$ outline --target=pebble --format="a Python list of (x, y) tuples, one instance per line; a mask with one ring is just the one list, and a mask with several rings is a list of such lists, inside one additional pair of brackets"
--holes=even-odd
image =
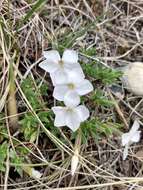
[(142, 96), (143, 94), (143, 63), (141, 62), (135, 62), (131, 63), (123, 69), (123, 82), (128, 91), (132, 92), (135, 96), (136, 95)]

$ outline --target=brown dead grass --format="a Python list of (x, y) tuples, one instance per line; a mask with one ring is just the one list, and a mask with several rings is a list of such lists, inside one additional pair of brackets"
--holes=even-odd
[[(18, 79), (17, 87), (23, 79), (29, 75), (39, 77), (43, 80), (41, 73), (38, 68), (35, 67), (39, 61), (43, 50), (51, 47), (51, 42), (55, 41), (59, 38), (64, 36), (66, 32), (74, 32), (80, 29), (87, 24), (98, 20), (96, 28), (88, 31), (81, 37), (76, 40), (72, 48), (84, 48), (95, 47), (97, 51), (96, 59), (100, 59), (104, 65), (114, 68), (125, 65), (131, 62), (138, 61), (142, 62), (143, 58), (142, 54), (143, 50), (143, 0), (101, 0), (84, 0), (80, 1), (68, 0), (52, 0), (47, 2), (39, 13), (34, 13), (31, 19), (17, 31), (15, 27), (16, 23), (20, 21), (26, 13), (33, 6), (34, 1), (28, 1), (24, 0), (18, 1), (10, 1), (8, 6), (8, 0), (1, 0), (0, 15), (6, 24), (11, 22), (11, 29), (6, 28), (6, 32), (12, 32), (15, 37), (16, 43), (20, 53), (20, 57)], [(12, 176), (1, 174), (1, 190), (6, 178), (5, 189), (13, 189), (17, 190), (26, 189), (55, 189), (60, 190), (65, 189), (79, 189), (126, 190), (138, 190), (142, 188), (142, 172), (142, 158), (143, 160), (142, 144), (137, 145), (130, 148), (128, 159), (123, 162), (122, 157), (122, 150), (120, 137), (113, 136), (111, 139), (104, 139), (97, 145), (92, 139), (86, 144), (82, 148), (80, 169), (74, 177), (70, 176), (69, 166), (71, 158), (66, 156), (66, 146), (61, 143), (62, 149), (48, 149), (44, 148), (39, 151), (47, 161), (49, 155), (51, 159), (51, 165), (44, 166), (42, 171), (44, 174), (43, 178), (39, 180), (30, 179), (25, 175), (23, 179), (19, 178), (12, 179)], [(124, 97), (120, 100), (114, 92), (110, 92), (113, 96), (117, 103), (118, 108), (112, 110), (112, 114), (120, 115), (121, 112), (123, 116), (123, 124), (127, 123), (129, 128), (135, 117), (139, 117), (142, 122), (143, 115), (142, 102), (142, 97), (138, 97), (134, 96), (128, 92), (121, 92)], [(7, 79), (7, 66), (3, 59), (2, 51), (0, 53), (0, 61), (2, 66), (1, 71), (0, 87), (1, 91), (0, 96), (1, 96), (0, 105), (4, 107), (6, 100), (8, 84)], [(49, 132), (47, 132), (53, 142), (57, 141)], [(62, 163), (58, 165), (53, 162), (60, 159)], [(72, 147), (69, 146), (68, 150), (71, 154)], [(34, 149), (36, 155), (40, 157), (37, 151)], [(24, 98), (21, 93), (21, 98)], [(25, 102), (29, 108), (28, 103)]]

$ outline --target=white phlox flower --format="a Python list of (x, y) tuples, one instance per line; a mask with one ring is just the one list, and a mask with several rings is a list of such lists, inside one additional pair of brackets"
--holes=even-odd
[(132, 127), (128, 133), (124, 133), (122, 136), (122, 145), (125, 146), (123, 154), (123, 160), (125, 160), (128, 154), (128, 149), (131, 144), (135, 142), (136, 143), (137, 141), (138, 143), (140, 139), (140, 135), (141, 131), (138, 130), (140, 126), (138, 121), (136, 120), (135, 120)]
[(89, 110), (83, 105), (76, 105), (73, 107), (67, 107), (69, 106), (64, 107), (58, 106), (52, 107), (53, 113), (54, 111), (55, 117), (54, 126), (59, 127), (65, 126), (69, 127), (72, 131), (76, 131), (80, 126), (80, 123), (86, 120), (89, 116)]
[(79, 161), (79, 153), (78, 149), (76, 149), (73, 156), (72, 155), (71, 164), (71, 175), (73, 176), (74, 175), (78, 165)]
[(78, 68), (80, 73), (82, 73), (82, 75), (84, 75), (79, 63), (78, 62), (78, 55), (76, 51), (72, 50), (65, 50), (61, 59), (59, 52), (55, 50), (51, 50), (49, 51), (44, 51), (43, 54), (46, 59), (42, 62), (39, 64), (39, 68), (40, 67), (47, 72), (49, 72), (53, 83), (53, 85), (60, 84), (61, 84), (65, 83), (68, 79), (68, 73), (76, 68)]
[(89, 80), (85, 79), (85, 76), (81, 73), (79, 68), (76, 68), (68, 73), (68, 79), (65, 83), (65, 84), (60, 85), (56, 85), (53, 92), (53, 97), (58, 100), (60, 101), (64, 101), (66, 105), (67, 103), (69, 107), (73, 105), (81, 103), (80, 102), (80, 96), (84, 95), (92, 91), (93, 89), (93, 87)]
[(80, 126), (80, 123), (86, 120), (89, 116), (89, 110), (83, 105), (79, 105), (80, 103), (80, 96), (84, 95), (92, 91), (93, 87), (91, 83), (86, 79), (82, 69), (79, 63), (78, 62), (78, 54), (76, 51), (72, 50), (65, 50), (61, 59), (59, 52), (55, 50), (52, 50), (48, 51), (44, 51), (43, 56), (44, 54), (45, 60), (39, 64), (40, 67), (47, 72), (49, 72), (54, 86), (53, 97), (59, 101), (63, 101), (65, 105), (64, 107), (58, 106), (53, 107), (52, 109), (55, 115), (55, 119), (54, 124), (57, 127), (68, 126), (72, 131), (76, 131)]

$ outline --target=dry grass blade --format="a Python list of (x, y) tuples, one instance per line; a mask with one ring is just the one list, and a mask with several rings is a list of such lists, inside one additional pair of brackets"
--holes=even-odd
[[(105, 190), (110, 189), (125, 190), (142, 189), (143, 183), (142, 172), (142, 157), (138, 156), (143, 147), (141, 143), (130, 147), (127, 160), (123, 162), (122, 155), (123, 147), (121, 147), (121, 139), (120, 135), (128, 130), (137, 117), (142, 125), (143, 121), (143, 104), (142, 97), (135, 96), (124, 89), (120, 80), (116, 80), (116, 69), (136, 61), (142, 62), (143, 36), (142, 31), (142, 18), (143, 4), (142, 0), (122, 0), (118, 1), (112, 0), (93, 0), (89, 1), (85, 0), (81, 1), (71, 0), (29, 0), (15, 1), (1, 0), (0, 5), (0, 116), (0, 189), (11, 189), (20, 190), (27, 189), (73, 190), (84, 189)], [(49, 75), (38, 67), (39, 63), (44, 59), (42, 54), (43, 50), (48, 50), (56, 48), (61, 54), (65, 48), (71, 48), (79, 51), (79, 60), (86, 72), (86, 77), (90, 79), (95, 87), (95, 91), (82, 100), (90, 109), (91, 117), (88, 121), (82, 124), (82, 140), (76, 144), (80, 145), (79, 164), (74, 176), (71, 176), (71, 160), (74, 150), (75, 139), (77, 134), (72, 134), (68, 128), (64, 127), (60, 129), (55, 128), (53, 124), (54, 118), (51, 108), (56, 103), (53, 99), (52, 95), (53, 89)], [(32, 167), (44, 175), (38, 179), (31, 179), (26, 173), (22, 172), (24, 167)], [(10, 122), (14, 117), (19, 126), (13, 135), (10, 131)], [(9, 101), (9, 110), (15, 110), (7, 114), (7, 105)], [(12, 151), (15, 152), (16, 157), (13, 157)], [(119, 90), (121, 98), (117, 96)], [(12, 75), (9, 79), (10, 70)], [(12, 101), (9, 100), (11, 95)]]

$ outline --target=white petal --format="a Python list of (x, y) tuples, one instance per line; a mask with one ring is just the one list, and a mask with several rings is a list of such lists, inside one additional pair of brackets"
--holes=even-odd
[(54, 113), (55, 114), (60, 113), (58, 112), (63, 111), (63, 107), (59, 106), (55, 106), (51, 108)]
[(53, 50), (49, 50), (51, 51), (45, 51), (43, 52), (43, 56), (49, 61), (51, 61), (57, 63), (58, 63), (59, 60), (61, 60), (60, 56), (58, 52), (59, 51)]
[(130, 132), (131, 133), (133, 134), (139, 129), (140, 125), (138, 121), (139, 120), (135, 120), (131, 129)]
[(64, 62), (73, 63), (77, 63), (78, 61), (78, 53), (76, 51), (67, 49), (68, 50), (65, 50), (63, 54), (62, 59)]
[(141, 131), (136, 131), (132, 137), (131, 141), (134, 142), (139, 142), (141, 136), (140, 135)]
[(39, 172), (39, 171), (34, 169), (33, 167), (31, 171), (31, 176), (35, 178), (40, 179), (43, 174)]
[(87, 120), (87, 119), (89, 116), (89, 110), (83, 105), (81, 105), (77, 107), (76, 110), (77, 113), (79, 118), (80, 118), (81, 123), (82, 122), (86, 120)]
[(59, 85), (55, 86), (53, 93), (53, 97), (58, 100), (61, 101), (65, 100), (64, 99), (65, 94), (68, 92), (68, 86), (66, 85)]
[(66, 111), (65, 107), (55, 106), (56, 107), (52, 107), (52, 111), (55, 113), (55, 117), (54, 126), (59, 127), (65, 126), (66, 124), (65, 119), (66, 115)]
[(79, 105), (80, 101), (80, 98), (76, 91), (72, 90), (70, 90), (65, 94), (64, 98), (64, 102), (67, 107), (73, 107)]
[(124, 149), (123, 154), (123, 160), (125, 160), (128, 154), (128, 144), (127, 144)]
[(129, 133), (124, 133), (122, 136), (122, 145), (124, 146), (130, 142), (131, 138)]
[(66, 121), (66, 125), (73, 131), (76, 131), (80, 126), (80, 122), (77, 114), (75, 113), (77, 112), (72, 111), (68, 111), (66, 115), (66, 119), (65, 117)]
[(59, 69), (53, 73), (50, 73), (51, 78), (54, 86), (57, 85), (62, 84), (66, 84), (68, 80), (68, 76), (66, 72), (62, 69)]
[(46, 71), (47, 72), (51, 73), (56, 71), (58, 68), (59, 67), (57, 63), (53, 62), (49, 62), (46, 60), (42, 61), (39, 65), (39, 67)]
[(64, 67), (67, 71), (71, 71), (72, 69), (79, 68), (81, 70), (80, 73), (82, 70), (82, 74), (83, 72), (80, 64), (78, 63), (73, 64), (73, 63), (68, 62), (64, 62)]
[(90, 81), (89, 81), (85, 79), (86, 80), (84, 80), (77, 86), (76, 91), (77, 91), (79, 95), (84, 95), (92, 91), (93, 91), (93, 87)]
[(81, 67), (75, 67), (75, 68), (68, 70), (66, 70), (68, 75), (68, 82), (71, 83), (78, 84), (82, 82), (84, 80), (85, 76)]
[(71, 175), (73, 176), (74, 175), (78, 165), (79, 159), (78, 154), (79, 156), (78, 149), (76, 149), (73, 156), (71, 160)]

